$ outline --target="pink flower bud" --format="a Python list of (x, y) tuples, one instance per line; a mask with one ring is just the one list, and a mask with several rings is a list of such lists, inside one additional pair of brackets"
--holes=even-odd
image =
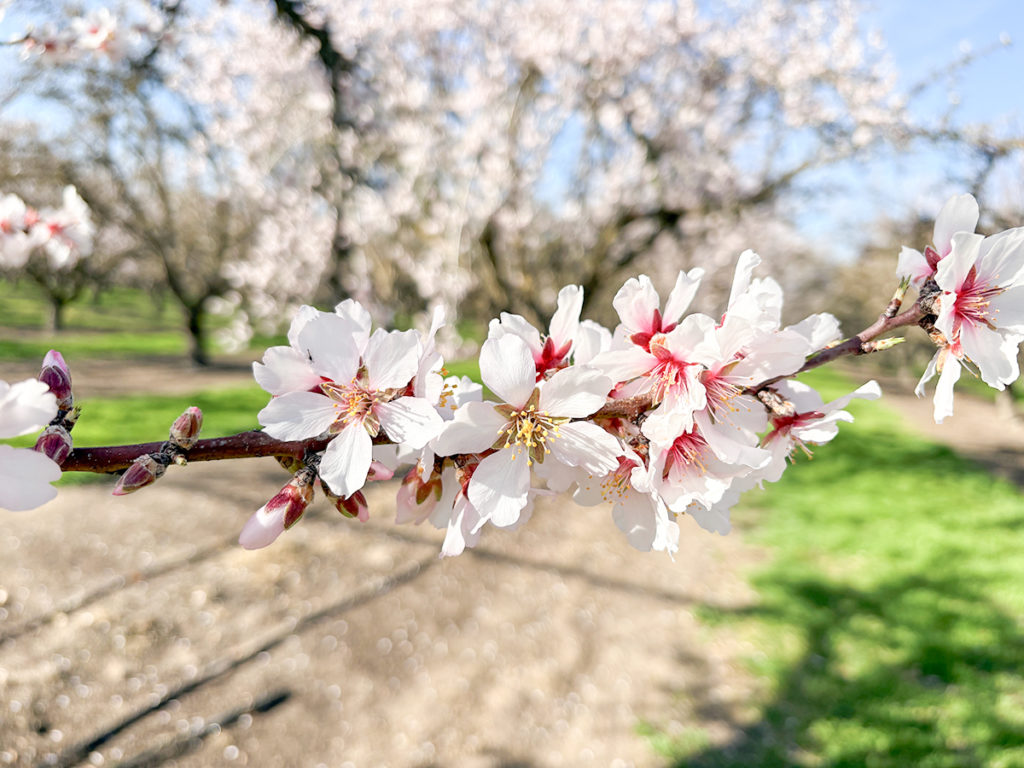
[(342, 515), (349, 518), (357, 519), (361, 522), (365, 522), (369, 520), (369, 513), (367, 500), (361, 491), (357, 491), (350, 496), (346, 498), (333, 493), (325, 483), (321, 482), (322, 487), (325, 495)]
[(442, 486), (440, 475), (432, 471), (425, 482), (421, 475), (419, 465), (410, 470), (403, 479), (396, 498), (396, 524), (413, 523), (418, 524), (426, 520), (433, 511), (441, 497)]
[(166, 466), (147, 454), (139, 457), (132, 464), (120, 477), (115, 488), (112, 493), (116, 496), (126, 495), (151, 484), (164, 474)]
[(197, 441), (202, 425), (203, 415), (201, 409), (192, 405), (184, 411), (174, 422), (170, 429), (170, 441), (184, 450), (191, 448)]
[(50, 350), (44, 358), (39, 380), (46, 384), (56, 397), (59, 410), (69, 411), (73, 406), (73, 397), (71, 389), (71, 374), (61, 354), (55, 350)]
[(385, 465), (378, 461), (371, 461), (367, 477), (367, 481), (386, 481), (391, 479), (394, 475), (394, 470), (390, 469)]
[(45, 455), (59, 465), (63, 464), (73, 447), (71, 435), (65, 427), (60, 425), (51, 425), (46, 428), (35, 443), (35, 450)]
[(262, 507), (249, 518), (239, 536), (239, 544), (246, 549), (258, 549), (268, 546), (285, 530), (297, 522), (313, 498), (313, 488), (305, 472), (300, 472)]

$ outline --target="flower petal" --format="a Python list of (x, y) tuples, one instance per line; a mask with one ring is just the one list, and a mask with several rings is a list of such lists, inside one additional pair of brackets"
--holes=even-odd
[(509, 334), (498, 338), (491, 338), (484, 342), (479, 357), (481, 376), (485, 385), (506, 403), (518, 407), (524, 406), (534, 390), (536, 382), (536, 368), (532, 354), (526, 342), (520, 336)]
[(567, 285), (560, 290), (557, 300), (557, 308), (551, 320), (549, 328), (549, 337), (554, 341), (556, 348), (575, 340), (579, 327), (584, 298), (583, 288), (578, 285)]
[(394, 442), (407, 445), (415, 449), (422, 448), (439, 433), (444, 423), (434, 407), (425, 399), (407, 396), (377, 406), (375, 410), (386, 433)]
[(550, 448), (551, 457), (563, 464), (574, 467), (579, 467), (596, 476), (604, 475), (618, 468), (618, 456), (623, 453), (618, 440), (596, 425), (585, 422), (575, 422), (561, 425), (553, 439), (549, 437), (546, 445)]
[(333, 314), (320, 312), (298, 332), (298, 348), (300, 353), (309, 356), (312, 367), (317, 374), (337, 382), (346, 384), (355, 376), (359, 366), (359, 351), (353, 336), (352, 324), (346, 319)]
[(656, 311), (660, 310), (660, 298), (647, 275), (640, 275), (638, 278), (629, 278), (619, 290), (613, 300), (613, 305), (617, 312), (623, 325), (628, 329), (629, 333), (646, 332), (654, 332), (661, 329), (653, 327), (652, 322)]
[(328, 430), (335, 420), (338, 413), (332, 400), (326, 396), (311, 392), (291, 392), (272, 399), (257, 415), (258, 422), (265, 427), (265, 432), (272, 437), (282, 440), (300, 440), (317, 436)]
[(308, 390), (318, 385), (322, 379), (313, 371), (309, 358), (291, 347), (275, 346), (267, 349), (264, 353), (262, 362), (253, 362), (253, 371), (256, 381), (264, 390), (273, 395), (280, 395), (290, 392)]
[(705, 272), (703, 268), (695, 267), (688, 272), (680, 271), (675, 284), (666, 301), (663, 318), (666, 323), (676, 323), (691, 304), (699, 288)]
[(961, 232), (974, 233), (979, 217), (979, 210), (978, 203), (971, 194), (963, 194), (958, 196), (951, 197), (943, 206), (936, 219), (933, 235), (933, 241), (939, 255), (944, 257), (951, 251), (954, 234)]
[(0, 445), (0, 508), (12, 511), (21, 511), (35, 508), (51, 500), (57, 495), (57, 491), (49, 484), (60, 478), (61, 470), (55, 462), (42, 454), (30, 449), (17, 448), (7, 445)]
[(539, 408), (554, 416), (576, 418), (586, 417), (598, 410), (606, 403), (608, 394), (613, 384), (612, 380), (596, 368), (578, 365), (555, 372), (551, 379), (543, 383), (540, 393)]
[(468, 499), (481, 514), (481, 523), (488, 520), (499, 528), (516, 524), (527, 501), (530, 485), (530, 472), (525, 453), (506, 448), (482, 459), (474, 472), (468, 487)]
[(438, 455), (445, 456), (460, 453), (479, 453), (491, 447), (497, 441), (508, 425), (508, 419), (497, 412), (494, 404), (490, 402), (468, 402), (455, 411), (453, 419), (447, 422), (434, 442), (434, 450)]
[(370, 338), (363, 354), (363, 360), (366, 366), (370, 389), (388, 389), (406, 386), (416, 374), (418, 366), (419, 335), (415, 330), (403, 331), (387, 331), (378, 328)]
[(1018, 374), (1016, 359), (1016, 344), (1011, 345), (1013, 352), (1012, 357), (1005, 352), (1005, 339), (1001, 334), (977, 323), (964, 323), (960, 330), (960, 341), (963, 352), (977, 365), (983, 380), (990, 386), (1000, 390), (1017, 378)]
[(328, 444), (320, 463), (319, 474), (322, 481), (326, 482), (334, 493), (347, 498), (362, 488), (365, 483), (372, 459), (372, 441), (368, 433), (360, 424), (352, 424), (344, 429)]
[(945, 419), (953, 414), (953, 394), (954, 386), (961, 373), (961, 363), (952, 355), (947, 355), (934, 395), (934, 409), (933, 416), (936, 423), (941, 424)]
[(284, 521), (287, 510), (287, 505), (277, 505), (274, 511), (268, 512), (266, 504), (248, 518), (240, 533), (238, 542), (241, 547), (248, 550), (260, 549), (270, 545), (285, 530)]
[(4, 439), (14, 437), (41, 429), (49, 423), (57, 414), (57, 404), (55, 395), (50, 392), (48, 385), (36, 379), (27, 379), (12, 385), (0, 380), (0, 439)]

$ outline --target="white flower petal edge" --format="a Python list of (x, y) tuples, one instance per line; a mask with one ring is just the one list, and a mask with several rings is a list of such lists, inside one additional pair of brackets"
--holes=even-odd
[(612, 380), (598, 369), (581, 366), (575, 366), (557, 372), (551, 379), (544, 383), (540, 393), (539, 404), (540, 410), (570, 418), (584, 418), (599, 410), (606, 402), (607, 396), (613, 385)]
[(455, 411), (453, 419), (445, 424), (444, 428), (434, 443), (434, 450), (439, 455), (445, 456), (461, 453), (479, 453), (491, 447), (499, 438), (508, 424), (508, 420), (496, 411), (493, 402), (468, 402)]
[(0, 508), (12, 511), (24, 511), (40, 506), (51, 500), (57, 495), (57, 491), (49, 484), (60, 478), (61, 471), (58, 465), (47, 457), (30, 449), (22, 449), (0, 444)]
[(46, 384), (36, 379), (27, 379), (11, 385), (0, 379), (0, 439), (11, 438), (41, 429), (49, 423), (57, 414), (57, 406), (56, 399)]

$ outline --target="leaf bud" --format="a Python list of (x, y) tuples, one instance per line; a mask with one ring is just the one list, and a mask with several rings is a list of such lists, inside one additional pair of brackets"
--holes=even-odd
[(192, 405), (184, 411), (174, 422), (170, 429), (170, 442), (184, 450), (191, 448), (197, 441), (202, 426), (203, 416), (201, 409)]
[(166, 465), (156, 460), (152, 455), (147, 454), (137, 458), (120, 477), (112, 493), (116, 496), (126, 495), (155, 482), (166, 470)]

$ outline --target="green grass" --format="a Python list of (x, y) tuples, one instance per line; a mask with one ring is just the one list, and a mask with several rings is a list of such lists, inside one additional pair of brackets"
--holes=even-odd
[[(69, 304), (64, 312), (67, 328), (79, 331), (122, 331), (128, 326), (136, 332), (179, 329), (182, 322), (181, 314), (171, 296), (159, 297), (138, 289), (113, 286), (95, 297), (90, 293)], [(47, 327), (49, 311), (43, 292), (35, 283), (26, 279), (16, 282), (0, 279), (0, 321), (5, 327), (24, 329), (43, 329)]]
[[(686, 768), (807, 765), (900, 767), (1024, 766), (1024, 505), (1019, 491), (945, 448), (908, 433), (894, 413), (878, 403), (854, 403), (855, 424), (842, 426), (838, 439), (816, 450), (813, 462), (800, 458), (779, 483), (752, 496), (736, 517), (752, 539), (771, 548), (772, 561), (751, 577), (760, 597), (757, 606), (741, 611), (704, 611), (705, 621), (724, 624), (752, 641), (758, 652), (748, 660), (751, 670), (768, 682), (759, 720), (744, 725), (738, 739), (724, 748), (703, 748), (689, 740), (654, 744)], [(853, 387), (837, 376), (822, 372), (812, 378), (827, 400)]]

